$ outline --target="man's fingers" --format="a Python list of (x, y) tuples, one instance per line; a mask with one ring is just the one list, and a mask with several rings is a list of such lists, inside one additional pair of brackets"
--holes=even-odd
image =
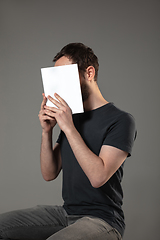
[(43, 109), (39, 111), (39, 115), (37, 116), (41, 116), (45, 115), (44, 109)]
[(46, 106), (47, 99), (48, 98), (46, 98), (44, 93), (42, 93), (43, 97), (43, 100), (41, 106), (41, 110), (44, 109), (45, 104)]
[(60, 97), (56, 92), (54, 95), (58, 100), (60, 102), (65, 106), (69, 106), (68, 105), (65, 100)]
[(59, 108), (62, 107), (62, 104), (53, 98), (49, 95), (48, 98), (51, 102)]
[(42, 116), (42, 119), (43, 121), (50, 120), (50, 121), (57, 120), (53, 117), (51, 117), (47, 115), (43, 115), (45, 116)]
[[(55, 118), (56, 114), (57, 113), (46, 109), (45, 108), (44, 112), (46, 115), (51, 117)], [(61, 110), (54, 108), (58, 111), (56, 112), (60, 111), (61, 111)]]
[(57, 112), (58, 110), (58, 108), (54, 107), (46, 106), (45, 104), (44, 108), (45, 110), (49, 110), (53, 112)]
[[(69, 107), (67, 103), (66, 103), (64, 99), (62, 99), (59, 95), (55, 93), (56, 94), (54, 94), (57, 99), (57, 100), (53, 98), (52, 98), (49, 94), (47, 98), (56, 106), (57, 106), (58, 109), (64, 110), (64, 108)], [(57, 111), (55, 108), (55, 113)]]

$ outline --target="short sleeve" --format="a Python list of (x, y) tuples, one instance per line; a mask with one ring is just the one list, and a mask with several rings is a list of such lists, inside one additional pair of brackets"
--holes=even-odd
[(103, 145), (109, 145), (115, 147), (124, 151), (128, 152), (128, 157), (131, 156), (132, 149), (134, 142), (136, 138), (137, 133), (135, 125), (135, 121), (132, 115), (131, 115), (127, 113), (123, 113), (120, 117), (119, 116), (110, 127), (107, 132), (106, 136), (103, 142)]

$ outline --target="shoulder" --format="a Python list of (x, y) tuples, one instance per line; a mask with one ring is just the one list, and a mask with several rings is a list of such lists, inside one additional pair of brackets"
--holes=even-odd
[(127, 111), (122, 110), (114, 105), (112, 105), (111, 115), (112, 117), (112, 121), (110, 124), (110, 128), (109, 126), (108, 132), (112, 133), (114, 135), (118, 136), (122, 138), (129, 138), (135, 140), (137, 133), (135, 120), (134, 116), (130, 113), (126, 112)]
[(112, 110), (110, 113), (110, 115), (112, 119), (106, 133), (106, 137), (103, 143), (103, 145), (108, 145), (116, 147), (124, 151), (128, 152), (128, 156), (132, 155), (131, 154), (133, 144), (136, 138), (137, 133), (135, 124), (135, 120), (133, 116), (129, 113), (122, 110), (118, 108), (113, 105)]
[(116, 122), (119, 121), (119, 122), (123, 122), (125, 124), (129, 124), (133, 125), (131, 124), (135, 125), (135, 119), (133, 115), (132, 114), (125, 111), (117, 107), (113, 104), (112, 107), (111, 111), (113, 115)]
[(125, 112), (121, 112), (123, 113), (119, 115), (118, 120), (124, 124), (124, 125), (128, 125), (135, 126), (135, 117), (134, 119), (133, 115), (130, 115), (132, 114)]

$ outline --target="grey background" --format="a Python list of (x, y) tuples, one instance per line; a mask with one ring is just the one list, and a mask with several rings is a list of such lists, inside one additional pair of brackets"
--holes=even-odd
[[(0, 7), (0, 212), (30, 207), (40, 204), (62, 204), (61, 193), (61, 175), (53, 182), (45, 182), (42, 178), (40, 171), (39, 156), (41, 137), (41, 129), (38, 117), (42, 96), (42, 86), (40, 72), (40, 67), (52, 66), (52, 60), (55, 54), (65, 45), (70, 42), (82, 42), (92, 47), (99, 59), (100, 65), (99, 78), (98, 82), (104, 97), (122, 109), (132, 113), (136, 120), (138, 136), (134, 146), (132, 157), (126, 161), (123, 184), (124, 190), (124, 208), (126, 219), (126, 229), (124, 240), (130, 240), (139, 239), (143, 240), (158, 239), (159, 233), (160, 200), (159, 185), (159, 144), (160, 140), (159, 125), (159, 102), (160, 50), (159, 46), (160, 38), (160, 1), (150, 0), (143, 1), (139, 0), (104, 0), (97, 1), (83, 0), (79, 1), (29, 0), (24, 1), (16, 0), (0, 0)], [(57, 126), (54, 132), (54, 142), (56, 140), (59, 130)]]

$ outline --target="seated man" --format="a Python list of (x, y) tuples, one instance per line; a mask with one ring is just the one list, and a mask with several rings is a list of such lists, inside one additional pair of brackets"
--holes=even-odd
[[(71, 110), (65, 101), (57, 94), (55, 94), (56, 100), (49, 96), (43, 96), (39, 117), (42, 129), (41, 158), (41, 169), (43, 177), (46, 181), (54, 180), (59, 174), (62, 169), (63, 173), (63, 187), (62, 194), (64, 201), (64, 206), (38, 206), (34, 208), (10, 212), (0, 215), (0, 239), (39, 239), (59, 240), (80, 239), (86, 240), (90, 239), (95, 240), (100, 239), (102, 240), (121, 239), (125, 230), (124, 215), (122, 209), (122, 202), (123, 194), (121, 184), (123, 173), (124, 160), (131, 155), (132, 146), (136, 136), (135, 124), (134, 119), (130, 114), (117, 108), (114, 104), (104, 99), (98, 87), (97, 83), (98, 67), (99, 67), (98, 60), (91, 48), (89, 48), (80, 43), (71, 43), (64, 47), (54, 58), (55, 66), (61, 66), (76, 63), (78, 64), (80, 80), (84, 109), (84, 113), (72, 114)], [(57, 143), (52, 148), (52, 140), (53, 128), (57, 123), (61, 130)], [(50, 107), (46, 106), (47, 98), (58, 107)]]

